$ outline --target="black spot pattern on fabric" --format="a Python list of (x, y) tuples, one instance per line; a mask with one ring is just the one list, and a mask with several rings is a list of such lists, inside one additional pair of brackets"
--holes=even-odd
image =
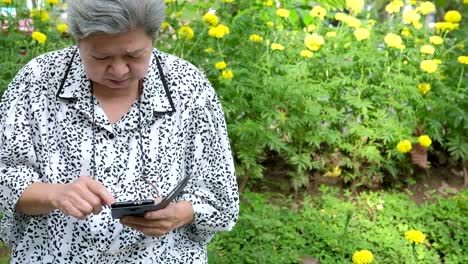
[[(136, 101), (127, 114), (115, 124), (110, 124), (99, 105), (94, 103), (94, 119), (92, 112), (90, 84), (82, 67), (79, 52), (73, 61), (62, 91), (59, 87), (68, 64), (76, 47), (72, 47), (48, 53), (35, 58), (21, 69), (3, 96), (0, 111), (0, 208), (4, 216), (0, 226), (0, 238), (12, 246), (12, 263), (207, 263), (206, 245), (217, 231), (231, 229), (237, 220), (238, 210), (238, 193), (230, 147), (222, 108), (214, 90), (206, 78), (196, 67), (181, 59), (154, 49), (148, 73), (143, 82), (143, 94), (140, 102)], [(148, 183), (141, 179), (140, 169), (152, 184), (157, 185), (163, 197), (188, 173), (191, 177), (187, 187), (177, 200), (186, 200), (192, 203), (195, 213), (195, 223), (176, 229), (161, 238), (152, 238), (122, 225), (111, 217), (110, 210), (106, 208), (98, 215), (92, 215), (84, 220), (78, 220), (63, 214), (57, 210), (45, 215), (29, 216), (15, 212), (15, 203), (22, 193), (32, 182), (39, 181), (49, 183), (70, 183), (81, 175), (92, 175), (92, 154), (93, 138), (95, 147), (95, 178), (104, 184), (117, 200), (144, 199), (155, 197), (155, 192)], [(169, 95), (165, 91), (156, 64), (156, 56), (160, 60), (169, 89)], [(138, 145), (141, 132), (144, 149), (142, 154)]]

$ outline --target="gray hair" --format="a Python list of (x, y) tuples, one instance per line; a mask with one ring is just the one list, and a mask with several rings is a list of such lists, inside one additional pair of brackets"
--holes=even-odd
[(71, 34), (77, 41), (94, 34), (118, 34), (127, 32), (133, 29), (143, 29), (154, 41), (158, 34), (161, 25), (165, 18), (166, 7), (164, 0), (73, 0), (68, 2), (68, 22)]

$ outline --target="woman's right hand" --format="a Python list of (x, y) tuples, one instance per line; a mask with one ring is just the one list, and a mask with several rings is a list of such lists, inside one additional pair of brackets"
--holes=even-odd
[(84, 219), (92, 213), (95, 214), (99, 214), (102, 210), (102, 206), (106, 205), (110, 206), (115, 200), (102, 183), (93, 179), (88, 176), (82, 176), (71, 183), (67, 184), (61, 184), (57, 185), (54, 191), (50, 193), (50, 202), (54, 208), (58, 209), (64, 214), (75, 217), (79, 219)]

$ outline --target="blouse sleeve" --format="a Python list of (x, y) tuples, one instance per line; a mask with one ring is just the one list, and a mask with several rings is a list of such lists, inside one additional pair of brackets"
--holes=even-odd
[(197, 101), (191, 112), (191, 121), (188, 126), (187, 136), (188, 146), (185, 154), (186, 162), (186, 172), (191, 173), (191, 178), (181, 199), (191, 202), (195, 213), (194, 223), (186, 226), (190, 238), (197, 241), (209, 242), (216, 231), (231, 230), (234, 226), (238, 217), (239, 203), (238, 190), (233, 161), (224, 117), (221, 105), (211, 85), (206, 82), (208, 88), (204, 91), (205, 95), (195, 99)]
[(6, 220), (14, 215), (17, 201), (25, 189), (33, 182), (41, 180), (36, 169), (37, 165), (36, 153), (33, 146), (33, 137), (29, 107), (31, 94), (28, 93), (31, 83), (30, 79), (33, 72), (30, 62), (20, 71), (11, 83), (2, 98), (0, 109), (0, 208)]

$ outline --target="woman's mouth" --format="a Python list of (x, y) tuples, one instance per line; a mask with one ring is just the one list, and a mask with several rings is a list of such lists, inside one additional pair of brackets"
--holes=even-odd
[(116, 85), (120, 85), (124, 84), (129, 80), (127, 79), (123, 80), (109, 80), (112, 84)]

